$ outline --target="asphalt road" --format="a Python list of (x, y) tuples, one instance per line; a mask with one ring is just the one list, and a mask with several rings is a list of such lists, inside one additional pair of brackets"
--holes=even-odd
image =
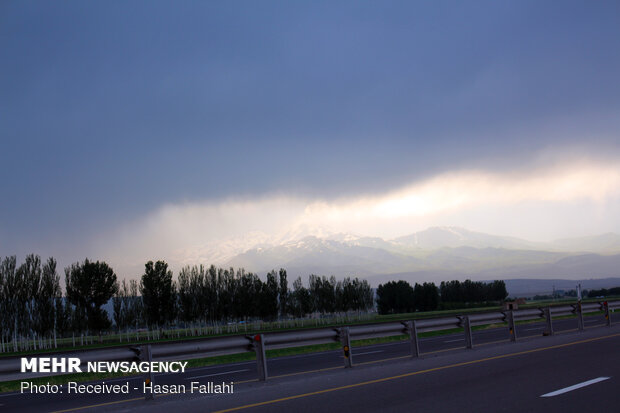
[[(184, 384), (188, 387), (190, 382), (235, 382), (235, 394), (214, 396), (182, 395), (158, 396), (155, 401), (145, 403), (142, 391), (142, 377), (107, 380), (106, 384), (120, 384), (129, 383), (130, 394), (66, 394), (42, 394), (18, 393), (0, 394), (0, 412), (29, 412), (78, 411), (92, 408), (107, 410), (131, 410), (146, 407), (151, 409), (172, 403), (199, 403), (182, 411), (206, 411), (204, 400), (215, 400), (214, 408), (227, 403), (233, 405), (242, 401), (236, 396), (241, 392), (246, 395), (256, 393), (257, 385), (262, 389), (264, 384), (256, 382), (256, 362), (245, 362), (191, 369), (184, 374), (157, 375), (154, 380), (158, 384)], [(375, 367), (381, 368), (385, 365), (398, 366), (409, 364), (409, 342), (399, 342), (353, 348), (354, 369), (344, 369), (341, 351), (332, 351), (268, 359), (269, 380), (267, 387), (279, 383), (285, 388), (303, 383), (310, 378), (324, 384), (330, 380), (334, 374), (345, 374), (347, 380), (352, 381), (351, 372), (357, 374), (366, 368)], [(505, 347), (509, 337), (506, 327), (473, 332), (475, 350), (464, 351), (465, 340), (463, 334), (454, 334), (420, 339), (420, 349), (424, 357), (416, 362), (426, 362), (430, 360), (448, 360), (454, 354), (468, 355), (492, 349), (514, 350), (514, 347)], [(517, 325), (517, 338), (540, 337), (534, 340), (523, 340), (524, 343), (537, 343), (541, 345), (571, 336), (576, 339), (589, 334), (608, 334), (617, 328), (603, 328), (603, 316), (585, 317), (586, 331), (575, 335), (576, 319), (554, 320), (555, 333), (566, 333), (542, 339), (543, 323)], [(369, 401), (356, 408), (363, 411), (400, 411), (399, 406), (387, 404), (376, 405)], [(422, 380), (422, 384), (416, 382), (411, 390), (400, 389), (407, 395), (414, 389), (426, 389), (423, 394), (430, 394), (437, 391), (427, 386), (425, 379), (411, 379)], [(438, 408), (431, 411), (456, 411), (448, 401), (456, 402), (452, 396), (443, 401), (436, 401)], [(607, 382), (614, 383), (611, 378), (583, 389), (583, 391), (595, 391), (590, 389), (608, 386)], [(392, 386), (386, 383), (379, 393), (373, 389), (371, 394), (383, 394)], [(364, 386), (359, 387), (360, 396), (357, 400), (363, 400), (362, 396), (370, 390)], [(505, 381), (500, 374), (488, 386)], [(301, 402), (299, 406), (295, 405), (294, 410), (301, 410), (310, 406)], [(462, 383), (453, 383), (460, 389), (470, 381), (466, 380)], [(436, 383), (451, 383), (443, 377)], [(473, 370), (485, 367), (472, 365)], [(507, 346), (516, 346), (522, 343), (511, 343)], [(331, 401), (331, 395), (322, 397)], [(273, 409), (275, 404), (264, 408)], [(393, 400), (394, 395), (385, 400)], [(280, 411), (290, 411), (290, 407)], [(509, 377), (514, 373), (506, 372)], [(618, 340), (614, 339), (618, 349)]]
[(535, 412), (618, 412), (620, 404), (620, 328), (615, 328), (596, 334), (575, 334), (515, 344), (498, 345), (472, 351), (465, 351), (422, 360), (412, 360), (329, 373), (287, 383), (276, 383), (240, 390), (236, 394), (191, 400), (180, 398), (168, 401), (163, 399), (151, 404), (136, 405), (135, 411), (161, 412), (174, 406), (188, 412), (209, 410), (214, 411), (267, 412), (286, 412), (347, 411), (359, 413), (372, 412)]

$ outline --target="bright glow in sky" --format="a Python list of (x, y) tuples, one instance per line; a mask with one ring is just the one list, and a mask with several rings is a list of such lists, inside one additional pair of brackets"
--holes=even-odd
[[(455, 225), (496, 234), (518, 236), (537, 241), (545, 241), (577, 234), (589, 235), (597, 231), (603, 232), (611, 226), (618, 228), (617, 207), (620, 196), (620, 162), (573, 161), (560, 165), (526, 171), (500, 172), (473, 170), (447, 172), (386, 193), (328, 200), (308, 199), (279, 195), (256, 199), (197, 202), (167, 205), (154, 211), (145, 218), (124, 226), (96, 244), (96, 250), (107, 251), (114, 261), (123, 261), (126, 266), (140, 265), (152, 255), (163, 256), (174, 264), (189, 263), (224, 264), (227, 259), (258, 243), (275, 243), (308, 235), (343, 232), (371, 236), (379, 236), (387, 239), (412, 233), (434, 225)], [(501, 224), (494, 220), (492, 216), (501, 216)], [(582, 233), (585, 220), (588, 233)], [(563, 211), (571, 211), (567, 220)], [(591, 213), (598, 210), (597, 217)]]
[(58, 258), (60, 268), (87, 257), (108, 260), (120, 275), (137, 276), (148, 259), (167, 259), (172, 263), (220, 262), (243, 246), (328, 231), (395, 237), (437, 225), (452, 225), (494, 234), (520, 236), (534, 241), (620, 231), (620, 210), (618, 173), (620, 117), (620, 2), (554, 2), (533, 0), (457, 2), (413, 1), (266, 1), (132, 2), (82, 1), (40, 2), (0, 1), (0, 175), (2, 182), (0, 209), (0, 256), (34, 253)]

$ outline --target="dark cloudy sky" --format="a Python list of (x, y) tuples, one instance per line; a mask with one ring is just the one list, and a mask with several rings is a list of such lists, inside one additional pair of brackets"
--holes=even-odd
[(0, 255), (35, 253), (57, 256), (67, 262), (90, 256), (130, 262), (174, 256), (204, 243), (253, 231), (276, 233), (300, 224), (384, 236), (403, 235), (431, 225), (460, 225), (471, 229), (541, 239), (620, 230), (620, 3), (613, 1), (427, 1), (366, 1), (56, 2), (4, 1), (0, 3), (0, 167), (2, 198), (0, 206)]

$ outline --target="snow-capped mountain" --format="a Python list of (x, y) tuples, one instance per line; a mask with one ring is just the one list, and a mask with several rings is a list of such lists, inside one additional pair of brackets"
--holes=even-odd
[(183, 265), (193, 265), (199, 263), (205, 263), (217, 265), (221, 265), (250, 249), (255, 248), (267, 248), (273, 246), (274, 242), (273, 238), (262, 232), (251, 232), (243, 236), (225, 239), (221, 241), (196, 246), (173, 252), (179, 263)]
[(486, 234), (456, 227), (434, 227), (391, 240), (348, 233), (335, 233), (327, 230), (300, 226), (284, 233), (271, 237), (261, 233), (251, 233), (243, 237), (232, 238), (220, 243), (208, 245), (184, 251), (182, 263), (187, 264), (203, 263), (224, 266), (240, 267), (262, 274), (273, 269), (286, 268), (290, 275), (306, 277), (312, 273), (323, 275), (356, 276), (377, 280), (398, 277), (415, 281), (455, 278), (490, 279), (498, 278), (601, 277), (612, 277), (620, 275), (620, 236), (612, 234), (542, 243), (533, 242), (516, 238)]
[(420, 260), (416, 257), (395, 253), (386, 248), (368, 246), (368, 244), (391, 245), (383, 241), (361, 237), (346, 237), (345, 242), (329, 238), (322, 239), (314, 236), (309, 236), (300, 240), (287, 242), (281, 245), (266, 248), (256, 247), (236, 256), (227, 262), (227, 266), (250, 268), (256, 268), (259, 272), (281, 267), (289, 269), (301, 269), (306, 268), (321, 269), (328, 269), (333, 272), (342, 273), (353, 271), (371, 274), (380, 271), (396, 271), (416, 265), (420, 266)]

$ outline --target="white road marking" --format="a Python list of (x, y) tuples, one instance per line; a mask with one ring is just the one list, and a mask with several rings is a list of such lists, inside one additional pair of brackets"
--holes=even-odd
[(242, 369), (240, 370), (227, 371), (225, 372), (217, 373), (205, 375), (191, 377), (187, 378), (187, 380), (200, 378), (216, 376), (241, 372), (249, 371), (249, 369)]
[(529, 331), (540, 330), (544, 328), (545, 327), (538, 327), (534, 328), (524, 329), (524, 331)]
[(555, 391), (541, 395), (540, 397), (551, 397), (566, 393), (571, 391), (597, 383), (603, 381), (607, 380), (611, 377), (598, 377), (598, 378), (590, 380), (580, 383)]
[(463, 338), (458, 339), (445, 341), (443, 342), (445, 343), (449, 343), (462, 341), (466, 340)]

